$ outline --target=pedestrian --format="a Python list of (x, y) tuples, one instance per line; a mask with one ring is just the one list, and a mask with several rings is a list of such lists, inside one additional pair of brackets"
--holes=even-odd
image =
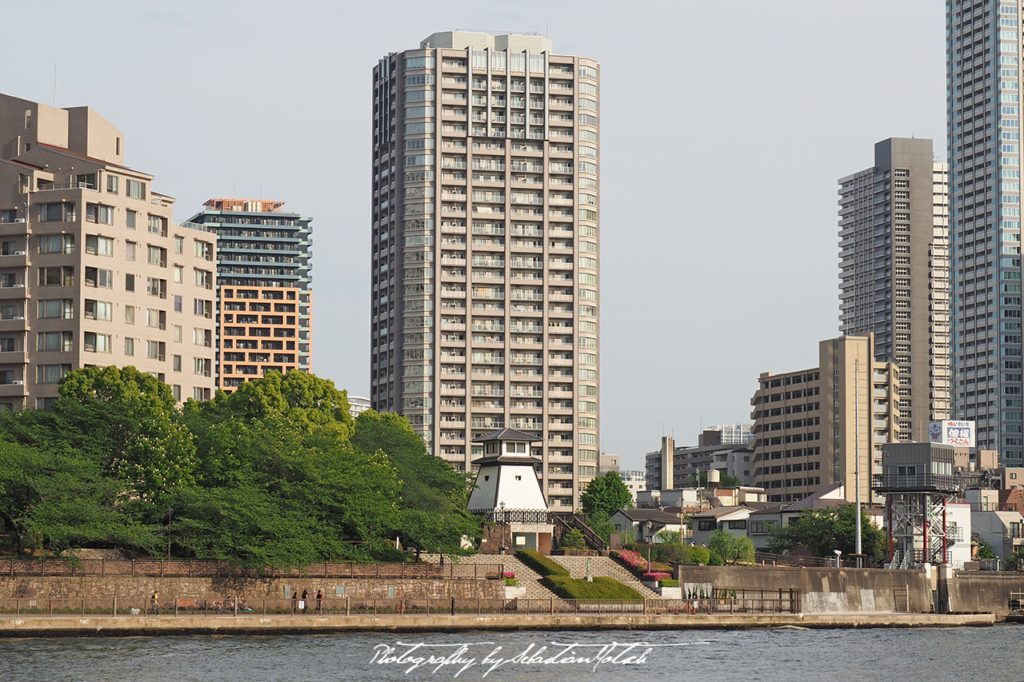
[(293, 610), (293, 614), (297, 612), (298, 592), (293, 591), (292, 594)]
[(322, 590), (318, 589), (316, 597), (317, 603), (316, 609), (322, 616), (322, 607), (323, 595)]
[(307, 590), (304, 589), (301, 596), (301, 600), (300, 602), (299, 607), (305, 614), (308, 610), (307, 603)]
[(160, 615), (158, 598), (158, 594), (155, 590), (151, 598), (151, 605), (152, 603), (151, 613), (154, 613), (156, 615)]

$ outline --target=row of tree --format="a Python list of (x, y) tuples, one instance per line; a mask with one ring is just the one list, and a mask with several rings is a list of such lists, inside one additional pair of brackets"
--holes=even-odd
[(480, 521), (466, 512), (469, 480), (426, 451), (422, 440), (403, 417), (366, 411), (353, 421), (346, 394), (328, 381), (303, 373), (277, 374), (246, 383), (230, 396), (219, 391), (212, 401), (189, 401), (179, 410), (168, 386), (134, 368), (94, 367), (73, 371), (60, 382), (60, 397), (50, 411), (27, 410), (0, 416), (0, 521), (8, 547), (19, 552), (42, 550), (57, 553), (85, 546), (126, 548), (151, 553), (227, 560), (249, 568), (299, 566), (330, 559), (363, 560), (390, 558), (397, 537), (407, 547), (431, 551), (457, 552), (461, 535), (480, 536)]

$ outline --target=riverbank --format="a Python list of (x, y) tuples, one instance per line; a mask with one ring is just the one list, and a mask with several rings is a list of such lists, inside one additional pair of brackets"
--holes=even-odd
[(200, 634), (316, 634), (354, 632), (462, 632), (466, 631), (637, 630), (766, 629), (784, 627), (815, 628), (902, 628), (991, 626), (998, 622), (994, 614), (874, 613), (628, 615), (624, 614), (562, 615), (426, 615), (294, 616), (155, 616), (23, 617), (0, 617), (0, 638), (87, 636), (113, 637)]

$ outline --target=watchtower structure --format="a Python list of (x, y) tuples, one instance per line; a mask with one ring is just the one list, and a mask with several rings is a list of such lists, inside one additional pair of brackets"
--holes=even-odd
[(961, 493), (962, 484), (954, 469), (954, 450), (952, 446), (930, 443), (892, 443), (883, 446), (882, 474), (873, 475), (872, 484), (874, 492), (885, 496), (889, 568), (908, 568), (925, 563), (941, 564), (950, 562), (949, 545), (958, 540), (959, 528), (949, 525), (947, 517), (947, 504)]

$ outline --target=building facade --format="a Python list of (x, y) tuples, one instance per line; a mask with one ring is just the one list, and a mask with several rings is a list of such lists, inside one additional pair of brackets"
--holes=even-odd
[(599, 66), (591, 59), (553, 54), (550, 40), (539, 36), (453, 32), (433, 34), (416, 49), (387, 55), (373, 70), (371, 400), (375, 410), (403, 413), (423, 437), (429, 450), (461, 470), (472, 470), (473, 459), (482, 455), (473, 438), (504, 426), (537, 435), (543, 489), (553, 510), (577, 508), (579, 493), (597, 473), (599, 420), (598, 364), (599, 256)]
[(57, 397), (57, 381), (68, 372), (84, 366), (133, 366), (171, 385), (176, 400), (210, 399), (213, 388), (214, 295), (216, 238), (200, 225), (173, 220), (173, 198), (153, 191), (154, 176), (125, 167), (125, 135), (88, 107), (60, 109), (0, 94), (0, 404), (5, 409), (48, 408)]
[(864, 502), (870, 501), (871, 474), (881, 473), (883, 444), (900, 440), (898, 396), (899, 369), (896, 364), (877, 361), (872, 334), (862, 336), (846, 336), (819, 342), (819, 367), (783, 374), (762, 373), (759, 378), (759, 388), (751, 400), (755, 439), (753, 445), (753, 475), (755, 484), (765, 489), (769, 502), (796, 502), (833, 483), (843, 483), (851, 501), (855, 498), (856, 463), (859, 449), (861, 495)]
[(1024, 441), (1022, 362), (1022, 311), (1020, 233), (1021, 198), (1020, 109), (1021, 1), (973, 2), (946, 0), (947, 49), (947, 136), (949, 152), (953, 307), (953, 419), (976, 421), (978, 448), (998, 449), (1005, 466), (1021, 466)]
[(724, 445), (745, 444), (750, 443), (753, 439), (749, 424), (727, 424), (723, 425), (711, 426), (702, 431), (698, 438), (698, 446)]
[(877, 360), (892, 360), (900, 366), (900, 429), (903, 440), (927, 441), (929, 421), (949, 419), (951, 385), (949, 307), (949, 250), (946, 164), (933, 163), (932, 140), (891, 138), (875, 144), (873, 167), (840, 179), (840, 332), (846, 335), (874, 334)]
[(312, 325), (311, 218), (284, 211), (282, 201), (240, 199), (211, 199), (204, 204), (205, 209), (190, 220), (203, 225), (218, 237), (217, 262), (217, 325), (216, 387), (231, 393), (244, 381), (262, 377), (268, 372), (311, 371), (311, 331)]

